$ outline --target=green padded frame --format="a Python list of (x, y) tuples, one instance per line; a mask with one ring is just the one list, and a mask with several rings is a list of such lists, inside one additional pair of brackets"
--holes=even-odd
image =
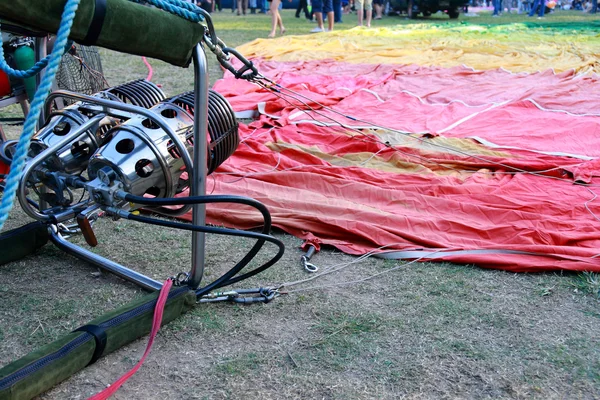
[[(204, 28), (201, 24), (193, 23), (159, 9), (125, 0), (107, 0), (106, 15), (96, 45), (102, 47), (126, 53), (160, 59), (176, 66), (187, 67), (191, 59), (193, 48), (201, 41), (204, 34)], [(58, 30), (66, 0), (10, 0), (0, 2), (0, 19), (11, 21), (38, 30), (54, 33)], [(95, 11), (95, 0), (81, 0), (74, 22), (70, 38), (76, 41), (82, 41), (86, 36)]]

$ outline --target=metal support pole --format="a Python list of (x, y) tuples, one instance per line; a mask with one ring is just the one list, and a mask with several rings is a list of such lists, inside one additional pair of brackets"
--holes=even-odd
[(85, 249), (71, 243), (62, 237), (55, 225), (50, 225), (50, 239), (56, 246), (67, 253), (92, 264), (100, 268), (110, 272), (126, 280), (130, 281), (147, 290), (160, 290), (162, 287), (162, 283), (154, 280), (146, 276), (107, 259), (97, 255)]
[[(207, 145), (208, 117), (208, 85), (209, 87), (207, 60), (203, 47), (199, 43), (195, 48), (193, 54), (195, 85), (194, 83), (194, 120), (193, 173), (190, 180), (190, 196), (198, 196), (205, 195), (206, 189)], [(199, 286), (203, 275), (205, 262), (205, 233), (192, 232), (192, 266), (188, 283), (191, 289), (195, 289)], [(195, 226), (205, 226), (206, 204), (195, 204), (192, 209), (192, 221)]]
[[(40, 61), (47, 56), (47, 49), (48, 39), (46, 35), (42, 37), (36, 37), (34, 41), (35, 52), (35, 56), (36, 62)], [(44, 68), (40, 73), (36, 75), (36, 91), (40, 84), (42, 79), (45, 74)], [(43, 109), (42, 109), (39, 120), (37, 129), (45, 124), (45, 113)]]
[[(46, 35), (42, 37), (37, 37), (34, 39), (34, 43), (35, 59), (36, 63), (44, 59), (47, 55), (47, 45), (48, 39)], [(36, 130), (40, 129), (44, 125), (46, 116), (43, 108), (40, 113), (36, 128)], [(45, 69), (41, 69), (43, 70), (35, 76), (36, 82), (36, 92), (40, 85), (43, 78), (45, 74)], [(48, 207), (48, 203), (41, 197), (39, 200), (39, 205), (41, 209), (45, 209)], [(46, 194), (46, 187), (44, 186), (39, 189), (41, 194)], [(34, 101), (31, 98), (30, 101)]]

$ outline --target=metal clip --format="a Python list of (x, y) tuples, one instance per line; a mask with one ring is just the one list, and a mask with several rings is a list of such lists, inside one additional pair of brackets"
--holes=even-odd
[[(203, 42), (210, 51), (215, 55), (221, 66), (233, 74), (238, 79), (242, 79), (252, 81), (261, 76), (253, 63), (246, 58), (235, 49), (227, 47), (225, 43), (220, 39), (216, 35), (210, 14), (198, 10), (197, 13), (202, 15), (206, 23), (205, 31), (203, 37)], [(237, 71), (231, 63), (230, 64), (231, 54), (242, 63), (242, 67)]]
[(57, 225), (58, 231), (65, 239), (71, 237), (71, 236), (79, 233), (80, 231), (77, 225), (78, 224), (65, 225), (67, 224), (60, 223), (58, 224)]
[(317, 266), (309, 262), (313, 255), (315, 254), (316, 250), (315, 246), (311, 245), (309, 245), (307, 250), (305, 253), (301, 258), (301, 262), (304, 268), (307, 272), (314, 273), (318, 271), (319, 269)]
[(175, 286), (182, 286), (186, 284), (187, 284), (189, 277), (189, 273), (184, 272), (180, 272), (175, 276), (170, 278), (173, 282), (174, 287)]
[(315, 265), (309, 262), (309, 260), (306, 256), (302, 256), (301, 259), (301, 261), (305, 270), (308, 272), (313, 273), (317, 272), (319, 270), (318, 266)]
[(239, 70), (235, 70), (232, 65), (228, 62), (224, 63), (219, 59), (219, 61), (223, 67), (229, 70), (237, 79), (252, 80), (259, 76), (258, 71), (252, 62), (247, 59), (240, 53), (236, 50), (228, 47), (223, 47), (223, 53), (228, 56), (232, 55), (242, 63), (243, 65)]

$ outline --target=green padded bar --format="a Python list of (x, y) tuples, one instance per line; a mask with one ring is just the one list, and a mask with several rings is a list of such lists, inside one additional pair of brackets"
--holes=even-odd
[[(7, 365), (0, 370), (0, 400), (25, 400), (30, 399), (48, 390), (60, 382), (87, 366), (95, 351), (96, 343), (92, 336), (82, 332), (73, 332)], [(153, 307), (158, 296), (158, 292), (146, 296), (93, 320), (88, 324), (97, 325), (111, 324), (105, 330), (107, 337), (107, 343), (102, 354), (105, 355), (149, 333), (152, 326), (154, 311)], [(164, 309), (162, 324), (166, 324), (192, 308), (196, 302), (195, 292), (186, 288), (173, 288)], [(145, 307), (150, 302), (151, 308)], [(135, 314), (128, 317), (131, 313)]]
[[(160, 59), (177, 66), (189, 66), (193, 48), (203, 38), (204, 30), (202, 25), (188, 21), (159, 9), (131, 2), (130, 0), (107, 0), (107, 9), (101, 32), (96, 45), (121, 52)], [(12, 0), (8, 1), (0, 1), (0, 19), (6, 19), (39, 30), (55, 34), (59, 27), (66, 0)], [(70, 38), (76, 41), (81, 41), (86, 37), (95, 9), (95, 0), (81, 0), (72, 29)]]
[(34, 222), (19, 228), (0, 234), (0, 265), (21, 259), (33, 253), (38, 249), (45, 245), (48, 241), (49, 235), (47, 225), (40, 222)]

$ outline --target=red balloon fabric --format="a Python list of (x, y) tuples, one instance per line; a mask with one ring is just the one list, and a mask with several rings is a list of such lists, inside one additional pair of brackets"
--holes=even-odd
[[(572, 72), (511, 73), (504, 70), (475, 71), (465, 67), (444, 68), (409, 65), (364, 65), (327, 61), (290, 62), (256, 61), (259, 70), (279, 84), (269, 90), (230, 76), (216, 83), (214, 89), (226, 96), (237, 112), (254, 112), (258, 119), (240, 128), (242, 141), (236, 153), (208, 178), (208, 193), (246, 195), (267, 204), (275, 226), (316, 245), (327, 244), (351, 254), (362, 254), (372, 251), (418, 251), (391, 256), (444, 260), (520, 272), (556, 270), (600, 271), (600, 202), (596, 178), (600, 173), (600, 81), (596, 75), (577, 75)], [(207, 209), (208, 222), (246, 229), (261, 225), (260, 215), (240, 206), (210, 205)]]

